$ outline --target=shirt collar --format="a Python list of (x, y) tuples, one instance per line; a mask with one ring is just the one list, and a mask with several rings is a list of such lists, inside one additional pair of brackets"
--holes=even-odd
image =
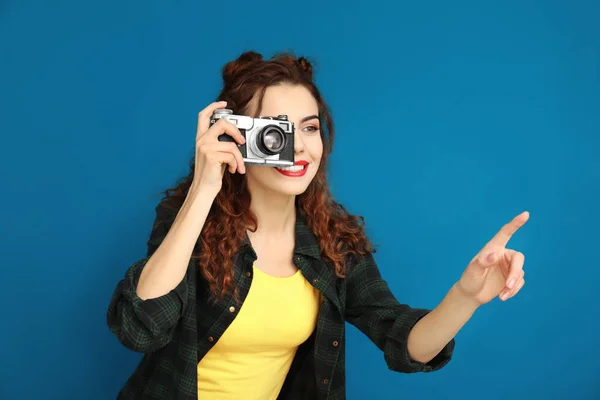
[[(340, 310), (342, 309), (340, 299), (338, 295), (335, 282), (337, 278), (334, 269), (326, 265), (325, 261), (321, 257), (320, 245), (318, 239), (311, 229), (307, 225), (305, 217), (297, 211), (296, 215), (295, 230), (295, 243), (294, 256), (296, 266), (300, 269), (307, 280), (311, 281), (314, 286), (323, 293), (325, 297), (336, 307)], [(241, 252), (246, 254), (253, 262), (257, 257), (246, 232), (244, 239)]]
[[(320, 244), (318, 239), (313, 232), (308, 226), (305, 217), (297, 210), (296, 214), (295, 229), (295, 242), (294, 255), (298, 255), (310, 257), (310, 258), (319, 260), (321, 257)], [(246, 231), (242, 245), (242, 250), (246, 250), (250, 252), (255, 259), (256, 255), (253, 249), (247, 233)]]

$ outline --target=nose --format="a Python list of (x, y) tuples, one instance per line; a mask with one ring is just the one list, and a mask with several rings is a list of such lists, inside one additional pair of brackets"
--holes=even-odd
[(302, 140), (302, 136), (300, 135), (298, 131), (296, 131), (294, 135), (294, 153), (297, 155), (301, 154), (304, 152), (305, 146)]

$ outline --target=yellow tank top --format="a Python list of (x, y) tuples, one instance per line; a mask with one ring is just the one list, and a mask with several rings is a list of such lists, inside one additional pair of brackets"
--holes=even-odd
[(199, 363), (197, 370), (199, 399), (222, 400), (240, 399), (249, 400), (275, 400), (281, 389), (297, 349), (312, 333), (315, 328), (320, 300), (319, 292), (308, 283), (300, 271), (289, 277), (281, 278), (271, 276), (254, 267), (254, 277), (247, 297), (234, 320), (218, 341)]

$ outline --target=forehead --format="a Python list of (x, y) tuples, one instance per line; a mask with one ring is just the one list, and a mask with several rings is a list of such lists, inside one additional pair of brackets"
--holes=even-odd
[(318, 115), (318, 104), (308, 89), (300, 85), (295, 85), (283, 84), (270, 87), (266, 89), (263, 100), (260, 114), (266, 116), (274, 116), (283, 114), (288, 115), (290, 120), (297, 120), (310, 115)]

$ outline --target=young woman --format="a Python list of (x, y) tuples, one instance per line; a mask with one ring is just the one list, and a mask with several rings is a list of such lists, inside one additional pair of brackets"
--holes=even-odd
[[(474, 258), (438, 306), (430, 311), (398, 303), (381, 277), (360, 218), (349, 214), (329, 193), (326, 176), (327, 157), (332, 148), (334, 132), (330, 113), (313, 80), (311, 64), (305, 59), (283, 54), (266, 61), (256, 52), (248, 52), (223, 67), (224, 86), (218, 100), (199, 113), (195, 155), (188, 178), (168, 191), (156, 210), (156, 222), (150, 236), (147, 256), (130, 267), (116, 289), (107, 314), (109, 327), (123, 345), (145, 355), (119, 394), (119, 399), (285, 399), (345, 399), (345, 321), (355, 325), (381, 349), (389, 369), (405, 373), (434, 371), (449, 363), (456, 334), (480, 306), (499, 296), (503, 301), (515, 295), (524, 286), (523, 254), (506, 248), (510, 236), (528, 220), (528, 213), (522, 213), (505, 226)], [(294, 141), (295, 168), (278, 168), (245, 164), (238, 146), (246, 142), (238, 127), (222, 119), (211, 125), (210, 118), (216, 110), (226, 107), (249, 117), (286, 115), (295, 126)], [(218, 141), (224, 133), (236, 142)]]

